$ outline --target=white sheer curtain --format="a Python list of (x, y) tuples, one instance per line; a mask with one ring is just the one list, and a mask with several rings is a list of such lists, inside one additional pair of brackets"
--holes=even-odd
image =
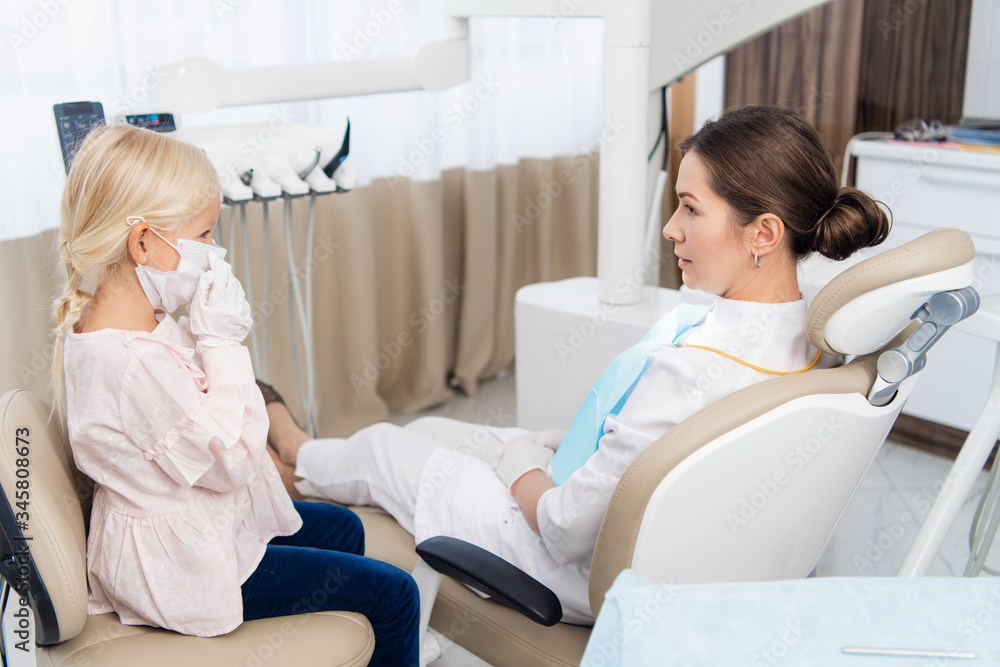
[[(58, 203), (65, 176), (51, 108), (54, 103), (86, 100), (102, 102), (109, 121), (117, 114), (169, 111), (150, 107), (149, 99), (159, 77), (157, 65), (193, 56), (205, 56), (228, 68), (398, 56), (443, 34), (441, 0), (354, 0), (350, 2), (237, 0), (173, 0), (166, 2), (111, 0), (7, 0), (3, 15), (5, 43), (0, 46), (0, 187), (5, 205), (0, 208), (0, 241), (31, 235), (58, 226)], [(296, 122), (342, 126), (344, 115), (352, 119), (352, 153), (362, 186), (381, 176), (436, 180), (443, 170), (459, 166), (481, 171), (529, 157), (544, 158), (586, 152), (601, 130), (601, 20), (570, 20), (486, 18), (470, 20), (471, 81), (441, 93), (414, 92), (278, 105), (260, 105), (179, 116), (181, 126), (263, 121), (280, 109), (290, 111)]]

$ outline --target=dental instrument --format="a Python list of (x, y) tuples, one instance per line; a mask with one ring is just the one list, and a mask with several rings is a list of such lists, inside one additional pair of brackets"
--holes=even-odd
[[(284, 227), (289, 278), (290, 301), (288, 314), (289, 318), (289, 330), (292, 336), (291, 351), (297, 388), (303, 399), (303, 405), (306, 415), (306, 429), (311, 432), (313, 438), (317, 437), (317, 429), (315, 409), (315, 385), (313, 369), (312, 336), (311, 328), (312, 320), (311, 299), (303, 299), (303, 288), (300, 284), (294, 256), (292, 225), (292, 206), (293, 196), (286, 196), (284, 198)], [(306, 243), (306, 260), (311, 257), (315, 198), (310, 201)], [(306, 365), (306, 377), (303, 381), (298, 355), (296, 330), (301, 334)], [(304, 279), (310, 285), (307, 289), (311, 298), (311, 272), (306, 269)]]
[[(270, 202), (282, 198), (289, 281), (289, 320), (293, 369), (305, 416), (306, 430), (316, 436), (318, 429), (318, 420), (315, 381), (312, 300), (312, 262), (316, 196), (351, 190), (356, 180), (349, 154), (349, 118), (342, 136), (320, 127), (297, 124), (276, 116), (266, 123), (247, 125), (182, 128), (174, 133), (177, 138), (199, 146), (209, 156), (219, 173), (224, 204), (231, 207), (226, 235), (228, 247), (235, 248), (238, 239), (242, 246), (242, 280), (247, 297), (254, 307), (256, 322), (248, 341), (254, 366), (260, 379), (269, 383), (270, 306), (264, 305), (271, 297), (269, 285), (270, 263)], [(262, 304), (258, 304), (251, 274), (250, 237), (246, 206), (253, 201), (261, 201), (263, 222), (263, 281)], [(310, 200), (306, 233), (306, 253), (304, 263), (295, 260), (292, 199), (308, 196)]]
[[(250, 269), (251, 265), (249, 247), (249, 233), (246, 208), (246, 202), (241, 202), (239, 206), (242, 243), (243, 264), (245, 276), (244, 284), (247, 302), (254, 304), (252, 278)], [(251, 327), (250, 334), (252, 359), (255, 368), (264, 368), (261, 357), (261, 347), (258, 343), (257, 331), (256, 327)], [(264, 294), (266, 299), (266, 290)]]
[[(349, 154), (350, 148), (350, 121), (348, 117), (344, 138), (340, 148), (330, 161), (323, 167), (322, 172), (328, 178), (333, 179), (336, 173), (339, 171)], [(344, 187), (347, 191), (353, 186), (353, 182)], [(338, 182), (338, 188), (342, 187)], [(341, 172), (342, 177), (345, 172)]]
[[(306, 286), (300, 285), (299, 270), (295, 260), (293, 227), (293, 199), (312, 193), (311, 187), (301, 178), (304, 168), (296, 171), (287, 160), (272, 155), (265, 157), (264, 164), (268, 174), (281, 188), (283, 201), (285, 246), (288, 270), (290, 299), (288, 314), (289, 331), (291, 336), (291, 352), (297, 388), (302, 399), (305, 416), (305, 426), (314, 438), (318, 435), (315, 394), (315, 383), (313, 359), (311, 267), (307, 266), (312, 253), (315, 212), (315, 193), (310, 198), (306, 237), (306, 246), (302, 280)], [(305, 362), (305, 377), (303, 380), (298, 350), (298, 337), (301, 337)], [(319, 162), (319, 151), (307, 166), (311, 172)]]
[(983, 654), (965, 651), (957, 651), (910, 649), (899, 649), (877, 648), (844, 646), (842, 650), (844, 654), (876, 655), (883, 656), (918, 657), (969, 659), (1000, 659), (1000, 654)]
[[(270, 239), (269, 200), (261, 200), (262, 216), (262, 236), (265, 240), (262, 271), (263, 275), (262, 296), (265, 304), (270, 298), (269, 284), (270, 268), (270, 253), (268, 240)], [(261, 379), (265, 382), (269, 382), (269, 320), (268, 316), (263, 316), (260, 321), (261, 333)], [(263, 307), (261, 313), (263, 315)]]
[[(349, 155), (350, 122), (348, 118), (344, 139), (336, 155), (322, 170), (318, 168), (322, 150), (317, 146), (314, 158), (296, 172), (297, 178), (309, 187), (309, 202), (307, 222), (305, 257), (302, 280), (304, 285), (300, 286), (292, 255), (293, 243), (291, 222), (292, 196), (285, 196), (285, 221), (286, 249), (289, 261), (290, 291), (292, 296), (289, 318), (290, 331), (294, 331), (294, 316), (292, 311), (297, 310), (306, 361), (306, 380), (302, 380), (297, 359), (296, 342), (292, 341), (292, 352), (297, 384), (301, 395), (305, 396), (307, 426), (314, 438), (318, 436), (317, 408), (314, 365), (313, 314), (313, 269), (312, 265), (316, 201), (318, 195), (334, 192), (347, 192), (353, 185), (353, 181), (343, 180), (344, 188), (336, 180)], [(290, 166), (296, 162), (294, 157), (289, 161)]]

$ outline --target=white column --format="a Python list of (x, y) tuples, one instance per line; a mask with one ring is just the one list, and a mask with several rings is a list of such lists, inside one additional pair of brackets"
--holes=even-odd
[(604, 62), (602, 150), (600, 155), (599, 188), (598, 272), (599, 290), (598, 297), (601, 302), (621, 305), (641, 303), (645, 271), (643, 251), (646, 224), (649, 79), (651, 0), (616, 0), (605, 3)]

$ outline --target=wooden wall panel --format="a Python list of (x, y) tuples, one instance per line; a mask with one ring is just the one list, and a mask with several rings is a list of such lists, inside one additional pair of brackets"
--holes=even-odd
[(835, 0), (784, 24), (728, 54), (724, 104), (728, 108), (753, 104), (772, 104), (797, 110), (818, 128), (839, 169), (842, 152), (854, 130), (857, 103), (859, 72), (861, 68), (864, 0)]
[(964, 91), (972, 0), (866, 0), (864, 7), (864, 29), (862, 59), (866, 66), (861, 70), (856, 131), (880, 130), (888, 131), (909, 118), (937, 119), (947, 124), (958, 122), (961, 116)]
[[(661, 210), (661, 229), (666, 225), (679, 203), (676, 194), (676, 181), (681, 157), (676, 145), (696, 131), (694, 116), (695, 105), (696, 73), (691, 73), (670, 87), (669, 134), (667, 145), (671, 153), (669, 163), (669, 172)], [(683, 284), (680, 270), (676, 263), (676, 258), (673, 254), (673, 242), (665, 239), (661, 237), (661, 257), (665, 258), (660, 264), (660, 286), (678, 289)]]

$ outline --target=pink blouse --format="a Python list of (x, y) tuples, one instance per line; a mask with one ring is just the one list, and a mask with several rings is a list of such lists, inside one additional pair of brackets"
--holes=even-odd
[(182, 317), (179, 323), (165, 315), (151, 333), (110, 329), (67, 335), (64, 356), (69, 437), (77, 467), (96, 482), (87, 548), (90, 615), (116, 611), (123, 624), (157, 626), (196, 636), (212, 636), (231, 632), (243, 622), (241, 584), (254, 572), (271, 537), (297, 532), (302, 523), (265, 448), (269, 423), (246, 346), (212, 348), (199, 355)]

